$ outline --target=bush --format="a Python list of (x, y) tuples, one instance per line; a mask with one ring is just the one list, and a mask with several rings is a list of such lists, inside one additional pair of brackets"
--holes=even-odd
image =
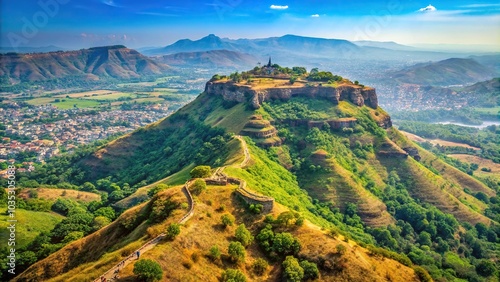
[(319, 277), (319, 271), (317, 266), (315, 263), (307, 261), (308, 260), (304, 260), (299, 263), (299, 265), (303, 268), (304, 272), (304, 279), (315, 279)]
[(429, 282), (433, 281), (432, 277), (429, 274), (425, 269), (419, 266), (414, 266), (413, 268), (420, 281), (425, 282)]
[(277, 233), (274, 237), (272, 246), (272, 250), (278, 254), (288, 255), (289, 254), (295, 254), (299, 252), (301, 247), (299, 242), (298, 239), (294, 238), (292, 234), (284, 232), (282, 233)]
[(202, 179), (196, 179), (191, 185), (190, 187), (189, 187), (192, 194), (197, 195), (201, 194), (206, 188), (206, 182)]
[(234, 222), (235, 218), (230, 214), (225, 214), (221, 216), (221, 221), (224, 227), (226, 228), (228, 226), (232, 226)]
[(300, 282), (304, 277), (304, 270), (300, 265), (297, 259), (292, 256), (287, 256), (285, 260), (282, 265), (284, 270), (283, 272), (283, 276), (284, 280), (292, 282)]
[(229, 245), (228, 249), (228, 253), (232, 261), (238, 263), (243, 262), (245, 259), (246, 254), (244, 246), (239, 242), (231, 242)]
[(496, 269), (495, 263), (491, 261), (487, 260), (481, 260), (477, 266), (476, 265), (476, 270), (478, 274), (484, 277), (487, 277), (492, 275), (495, 273)]
[(253, 242), (254, 238), (248, 229), (247, 230), (244, 224), (240, 224), (236, 230), (235, 235), (237, 241), (241, 242), (243, 246), (247, 247), (249, 245)]
[(261, 204), (252, 204), (249, 206), (249, 210), (253, 213), (256, 214), (260, 214), (263, 208), (263, 205)]
[(164, 190), (168, 188), (169, 186), (165, 184), (159, 184), (155, 186), (155, 187), (148, 191), (148, 195), (149, 197), (153, 197), (155, 195), (159, 192)]
[(228, 269), (222, 273), (222, 281), (225, 282), (246, 282), (246, 278), (244, 274), (239, 270), (235, 269)]
[(152, 260), (148, 259), (141, 259), (135, 263), (134, 266), (133, 273), (139, 277), (139, 279), (144, 280), (149, 282), (154, 281), (158, 281), (162, 279), (163, 272), (159, 264), (156, 262)]
[(211, 170), (210, 166), (197, 166), (190, 171), (190, 174), (192, 178), (203, 178), (210, 177), (211, 175)]
[(221, 253), (219, 247), (217, 245), (213, 245), (209, 250), (209, 257), (214, 261), (219, 260), (221, 256)]
[(176, 223), (173, 223), (169, 225), (166, 230), (166, 238), (170, 240), (173, 240), (176, 236), (180, 234), (180, 225)]
[(346, 250), (346, 247), (344, 245), (340, 244), (339, 243), (336, 247), (336, 249), (337, 253), (341, 255), (345, 254)]
[(268, 267), (268, 262), (264, 259), (260, 258), (256, 260), (255, 261), (252, 265), (252, 268), (255, 274), (259, 276), (263, 275), (267, 269)]

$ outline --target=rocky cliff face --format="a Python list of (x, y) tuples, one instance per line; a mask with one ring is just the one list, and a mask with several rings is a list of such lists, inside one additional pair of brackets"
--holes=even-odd
[(306, 87), (283, 87), (260, 89), (254, 89), (246, 85), (241, 85), (226, 81), (211, 81), (206, 84), (205, 92), (211, 95), (221, 95), (227, 101), (233, 101), (242, 102), (249, 101), (254, 109), (260, 108), (262, 102), (276, 99), (287, 100), (294, 96), (301, 96), (315, 98), (322, 98), (337, 104), (340, 101), (349, 101), (358, 106), (366, 105), (375, 109), (378, 107), (378, 101), (375, 89), (368, 87), (363, 87), (352, 85), (342, 85), (336, 88), (332, 87), (314, 86)]

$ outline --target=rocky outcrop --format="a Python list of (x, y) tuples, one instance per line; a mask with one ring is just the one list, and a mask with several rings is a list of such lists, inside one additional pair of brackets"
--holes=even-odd
[(421, 159), (421, 155), (420, 157), (419, 152), (417, 148), (413, 147), (406, 147), (402, 149), (417, 161), (420, 161)]
[(358, 119), (354, 118), (340, 118), (338, 119), (322, 121), (309, 121), (308, 120), (307, 125), (309, 129), (316, 127), (317, 128), (321, 128), (323, 127), (325, 123), (329, 125), (331, 129), (341, 129), (351, 127), (351, 128), (355, 126)]
[(391, 117), (388, 115), (382, 118), (377, 120), (377, 124), (381, 127), (385, 129), (392, 127), (392, 124)]
[(205, 92), (211, 95), (218, 95), (222, 96), (224, 100), (229, 101), (243, 102), (248, 101), (254, 109), (259, 109), (263, 101), (278, 100), (287, 100), (294, 96), (299, 96), (315, 98), (320, 98), (328, 100), (336, 104), (340, 101), (349, 101), (358, 106), (366, 105), (375, 109), (378, 107), (378, 101), (375, 89), (368, 87), (363, 87), (355, 85), (343, 85), (336, 87), (325, 86), (283, 87), (276, 87), (261, 89), (254, 89), (248, 85), (237, 84), (231, 81), (210, 81), (206, 83)]
[(387, 142), (381, 144), (379, 149), (377, 153), (380, 156), (388, 158), (405, 159), (407, 158), (409, 154), (404, 150), (399, 147), (398, 145), (393, 142), (389, 140), (385, 141)]

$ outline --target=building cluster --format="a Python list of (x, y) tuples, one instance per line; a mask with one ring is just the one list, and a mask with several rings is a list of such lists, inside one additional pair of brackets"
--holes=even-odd
[(80, 145), (103, 139), (115, 134), (130, 132), (137, 128), (159, 120), (171, 113), (167, 105), (158, 104), (154, 105), (146, 105), (140, 109), (126, 110), (111, 110), (107, 111), (82, 109), (60, 110), (51, 106), (41, 106), (26, 108), (0, 108), (0, 123), (5, 127), (0, 142), (0, 162), (15, 158), (20, 154), (32, 152), (31, 156), (36, 155), (36, 161), (41, 162), (64, 151), (68, 151)]

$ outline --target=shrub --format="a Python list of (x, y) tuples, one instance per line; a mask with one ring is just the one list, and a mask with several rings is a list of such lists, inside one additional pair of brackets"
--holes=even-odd
[(238, 263), (243, 262), (245, 258), (246, 254), (244, 246), (239, 242), (231, 242), (229, 245), (228, 249), (228, 253), (232, 261)]
[(253, 242), (254, 238), (248, 229), (247, 230), (244, 224), (240, 224), (236, 230), (235, 235), (237, 241), (241, 242), (243, 246), (247, 247), (249, 245)]
[(222, 273), (222, 281), (225, 282), (246, 282), (246, 278), (244, 274), (239, 270), (235, 269), (228, 269)]
[(304, 279), (315, 279), (319, 277), (319, 271), (317, 266), (315, 263), (307, 261), (308, 260), (304, 260), (299, 263), (299, 265), (303, 268), (304, 272)]
[(217, 245), (213, 245), (209, 250), (209, 257), (214, 261), (219, 260), (221, 256), (221, 253), (219, 247)]
[(346, 247), (344, 245), (338, 244), (336, 247), (336, 249), (337, 253), (341, 255), (345, 254), (346, 250)]
[(264, 259), (260, 258), (256, 260), (255, 261), (252, 265), (252, 268), (255, 274), (259, 276), (263, 275), (267, 269), (268, 267), (268, 262)]
[(191, 185), (190, 187), (189, 187), (192, 194), (197, 195), (201, 194), (206, 188), (206, 184), (204, 180), (202, 179), (196, 179)]
[(482, 259), (477, 265), (476, 268), (477, 273), (482, 276), (485, 277), (487, 277), (492, 275), (495, 273), (496, 269), (495, 263), (491, 261)]
[(298, 239), (294, 238), (292, 234), (284, 232), (282, 233), (277, 233), (274, 237), (273, 243), (272, 246), (272, 250), (278, 254), (282, 254), (284, 255), (291, 254), (295, 254), (299, 252), (301, 247), (299, 242)]
[(180, 235), (180, 225), (176, 223), (173, 223), (169, 225), (166, 230), (166, 238), (170, 240), (173, 240), (179, 233)]
[(148, 195), (149, 197), (153, 197), (155, 195), (159, 192), (167, 189), (168, 187), (168, 185), (164, 184), (159, 184), (155, 186), (155, 187), (148, 191)]
[(413, 268), (416, 274), (420, 280), (420, 281), (425, 282), (430, 282), (434, 280), (432, 278), (429, 274), (425, 269), (419, 266), (414, 266)]
[(249, 206), (249, 210), (253, 213), (256, 214), (260, 214), (263, 208), (263, 205), (261, 204), (252, 204)]
[(223, 215), (222, 215), (221, 219), (222, 223), (225, 228), (228, 226), (232, 226), (234, 222), (235, 219), (234, 218), (231, 214), (225, 214)]
[(141, 259), (135, 263), (134, 266), (133, 273), (139, 277), (139, 279), (141, 279), (149, 282), (152, 281), (157, 281), (161, 280), (163, 273), (162, 269), (158, 263), (152, 260), (148, 259)]
[(192, 178), (203, 178), (210, 177), (211, 175), (211, 170), (210, 166), (197, 166), (190, 171), (190, 174)]
[(283, 276), (284, 280), (292, 282), (300, 282), (304, 277), (304, 270), (300, 265), (297, 259), (292, 256), (287, 256), (285, 260), (282, 265), (284, 270), (283, 272)]

